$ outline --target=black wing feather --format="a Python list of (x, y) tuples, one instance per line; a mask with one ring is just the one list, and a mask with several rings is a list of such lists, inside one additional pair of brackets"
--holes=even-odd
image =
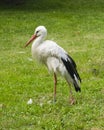
[(73, 65), (76, 69), (76, 65), (75, 61), (70, 57), (72, 56), (66, 55), (69, 57), (67, 58), (71, 60), (70, 61)]
[(61, 58), (62, 61), (70, 75), (74, 81), (74, 86), (76, 91), (81, 91), (80, 88), (77, 83), (74, 76), (74, 73), (80, 82), (81, 82), (81, 79), (78, 73), (76, 68), (76, 64), (74, 60), (68, 55), (67, 54), (67, 59)]

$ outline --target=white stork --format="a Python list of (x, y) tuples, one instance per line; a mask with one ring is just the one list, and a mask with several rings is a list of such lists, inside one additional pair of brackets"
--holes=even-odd
[[(63, 48), (58, 45), (53, 41), (49, 40), (45, 40), (45, 38), (47, 35), (47, 29), (43, 26), (38, 26), (36, 29), (34, 34), (26, 44), (25, 47), (28, 46), (33, 40), (32, 49), (32, 57), (36, 59), (47, 66), (49, 71), (52, 72), (53, 72), (54, 78), (54, 101), (56, 101), (56, 91), (57, 79), (57, 75), (58, 73), (65, 78), (69, 85), (69, 87), (71, 83), (74, 87), (76, 91), (76, 92), (81, 91), (80, 85), (81, 79), (77, 71), (77, 67), (75, 62), (68, 54)], [(75, 103), (75, 99), (73, 98), (72, 93), (71, 86), (70, 88), (70, 103), (73, 104)]]

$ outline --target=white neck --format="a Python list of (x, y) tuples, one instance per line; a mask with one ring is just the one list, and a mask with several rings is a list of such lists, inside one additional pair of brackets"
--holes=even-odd
[(34, 41), (31, 48), (32, 54), (32, 56), (33, 58), (38, 56), (38, 50), (37, 52), (39, 45), (41, 45), (43, 43), (44, 39), (44, 37), (40, 36), (41, 37), (37, 37)]
[(44, 37), (40, 36), (38, 37), (37, 37), (34, 41), (32, 45), (32, 49), (33, 47), (34, 49), (38, 47), (44, 40)]

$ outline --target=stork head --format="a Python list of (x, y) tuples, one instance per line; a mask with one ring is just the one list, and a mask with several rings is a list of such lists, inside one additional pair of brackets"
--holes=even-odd
[(39, 37), (42, 39), (44, 39), (46, 37), (47, 33), (47, 29), (43, 26), (38, 26), (35, 30), (34, 34), (33, 35), (30, 39), (26, 44), (25, 47), (26, 47), (35, 39)]
[(34, 34), (38, 37), (40, 36), (45, 37), (47, 34), (47, 29), (43, 26), (38, 26), (35, 30)]

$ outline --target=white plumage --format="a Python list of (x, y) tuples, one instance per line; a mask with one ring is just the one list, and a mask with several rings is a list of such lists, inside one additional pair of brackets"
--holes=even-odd
[[(34, 34), (31, 38), (26, 44), (25, 47), (28, 46), (33, 40), (32, 49), (32, 56), (35, 60), (36, 59), (47, 66), (50, 72), (53, 72), (54, 76), (54, 100), (56, 100), (56, 89), (57, 79), (57, 75), (58, 73), (65, 78), (69, 85), (69, 87), (71, 82), (75, 88), (76, 91), (80, 91), (81, 89), (80, 90), (79, 80), (81, 83), (81, 79), (77, 71), (76, 65), (74, 61), (63, 48), (58, 45), (54, 42), (50, 40), (45, 40), (45, 38), (47, 35), (47, 31), (45, 27), (44, 26), (40, 26), (38, 27), (37, 27)], [(72, 93), (71, 88), (70, 86), (71, 99), (71, 103), (72, 105), (75, 101), (72, 96)]]

